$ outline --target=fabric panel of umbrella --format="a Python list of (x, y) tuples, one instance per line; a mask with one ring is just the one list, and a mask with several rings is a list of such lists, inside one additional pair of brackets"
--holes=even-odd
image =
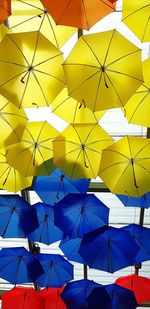
[[(27, 176), (33, 176), (42, 173), (43, 176), (49, 174), (49, 170), (46, 163), (44, 166), (44, 162), (51, 159), (53, 155), (52, 144), (53, 139), (58, 135), (58, 131), (54, 128), (47, 122), (29, 122), (26, 127), (22, 136), (20, 143), (15, 144), (9, 147), (8, 151), (6, 154), (6, 161), (19, 171), (22, 175)], [(41, 164), (43, 165), (41, 170)]]
[(5, 36), (5, 35), (9, 33), (9, 31), (7, 27), (3, 24), (0, 24), (0, 41), (2, 41), (2, 40)]
[(123, 204), (124, 206), (131, 207), (132, 207), (149, 208), (150, 206), (150, 192), (149, 192), (145, 194), (140, 197), (135, 197), (124, 195), (116, 195), (120, 200)]
[(61, 309), (67, 309), (67, 308), (60, 295), (62, 292), (64, 288), (65, 287), (60, 287), (62, 288), (46, 288), (41, 290), (40, 293), (40, 294), (43, 298), (45, 302), (45, 306), (44, 309), (55, 309), (53, 308)]
[(65, 256), (68, 260), (84, 264), (84, 261), (82, 257), (81, 256), (78, 251), (81, 245), (82, 239), (83, 238), (71, 238), (67, 237), (60, 242), (59, 247), (64, 254)]
[(11, 13), (11, 0), (1, 0), (0, 7), (0, 24), (4, 22), (8, 17)]
[(63, 170), (69, 177), (74, 178), (96, 178), (98, 174), (100, 163), (102, 149), (113, 143), (113, 139), (96, 123), (92, 124), (70, 124), (53, 142), (53, 161), (55, 165)]
[(65, 72), (69, 95), (82, 103), (93, 111), (106, 110), (110, 108), (123, 107), (132, 95), (139, 87), (143, 81), (141, 57), (141, 52), (139, 48), (129, 41), (118, 32), (114, 30), (104, 32), (91, 34), (81, 36), (76, 44), (63, 64), (63, 67)]
[(112, 193), (138, 197), (144, 194), (149, 191), (150, 187), (150, 139), (131, 136), (126, 136), (121, 139), (105, 149), (102, 152), (99, 175), (108, 187)]
[(50, 103), (65, 86), (65, 80), (62, 67), (63, 57), (62, 52), (53, 45), (44, 35), (37, 31), (33, 32), (19, 33), (7, 34), (0, 44), (0, 71), (4, 73), (0, 75), (0, 93), (20, 107), (28, 107), (49, 106)]
[(39, 227), (38, 227), (33, 231), (32, 231), (31, 235), (28, 236), (28, 239), (32, 241), (36, 241), (47, 244), (48, 245), (60, 240), (63, 238), (63, 233), (54, 223), (54, 210), (53, 206), (41, 203), (36, 203), (38, 204), (34, 204), (33, 207), (37, 213), (39, 223)]
[(0, 195), (0, 235), (4, 238), (25, 238), (39, 226), (36, 210), (23, 199), (18, 195), (2, 195), (4, 194)]
[(60, 26), (55, 23), (52, 17), (51, 17), (43, 6), (40, 0), (26, 0), (22, 1), (18, 0), (12, 0), (11, 6), (12, 8), (12, 13), (8, 20), (8, 25), (10, 32), (18, 33), (19, 32), (35, 31), (39, 31), (52, 43), (58, 48), (60, 48), (77, 30), (76, 28), (65, 26)]

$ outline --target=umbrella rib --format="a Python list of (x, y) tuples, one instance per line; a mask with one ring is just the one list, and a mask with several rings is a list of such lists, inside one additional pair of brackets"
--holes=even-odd
[(27, 71), (24, 71), (12, 77), (6, 81), (2, 84), (1, 83), (0, 87), (2, 87), (17, 77), (21, 76), (22, 74), (26, 72)]
[[(22, 95), (20, 102), (20, 108), (22, 105), (23, 99), (24, 99), (28, 84), (30, 76), (30, 72), (27, 71), (25, 75), (22, 77), (21, 82), (25, 83), (25, 85)], [(26, 75), (27, 75), (27, 80), (28, 81), (24, 82), (24, 80), (23, 80)]]
[(116, 94), (119, 101), (122, 106), (123, 108), (124, 106), (122, 100), (117, 90), (112, 81), (109, 77), (107, 73), (105, 72), (106, 75), (112, 87)]
[(39, 37), (40, 33), (41, 32), (37, 31), (36, 42), (35, 44), (35, 48), (33, 54), (32, 60), (30, 66), (33, 67), (33, 64), (37, 50), (39, 41)]
[(4, 7), (4, 6), (0, 4), (0, 9), (1, 7), (4, 11), (8, 12), (8, 9)]
[(129, 163), (128, 161), (119, 161), (121, 162), (117, 162), (110, 165), (99, 171), (101, 172), (99, 173), (104, 172), (108, 169), (114, 166), (121, 164), (126, 164), (124, 163), (128, 164), (126, 163), (130, 164)]
[(99, 77), (99, 79), (97, 87), (95, 96), (95, 100), (93, 100), (94, 102), (93, 107), (93, 111), (95, 111), (95, 109), (97, 102), (99, 90), (101, 83), (103, 74), (102, 70)]
[[(26, 1), (18, 0), (18, 2), (20, 2), (26, 5), (34, 8), (37, 9), (41, 10), (43, 13), (44, 11), (45, 10), (37, 6), (30, 3), (24, 2)], [(43, 5), (42, 4), (42, 6), (43, 6)]]
[[(129, 120), (131, 123), (132, 119), (136, 113), (136, 112), (140, 106), (144, 101), (145, 99), (146, 101), (146, 99), (150, 94), (149, 92), (146, 92), (145, 96), (140, 100), (138, 104), (134, 110), (134, 111), (131, 116)], [(126, 111), (125, 109), (125, 113), (126, 115)]]
[(85, 144), (90, 136), (90, 135), (95, 128), (98, 124), (96, 122), (91, 128), (88, 133), (84, 142), (84, 144)]
[[(32, 71), (32, 73), (38, 85), (45, 100), (47, 106), (49, 106), (47, 99), (41, 85), (34, 71)], [(36, 102), (35, 105), (37, 105), (38, 106)]]
[[(106, 53), (104, 60), (103, 66), (105, 67), (106, 62), (109, 52), (111, 45), (113, 39), (116, 32), (116, 28), (112, 33), (112, 35), (110, 39)], [(106, 67), (107, 69), (107, 66)]]
[[(80, 144), (78, 143), (76, 143), (71, 140), (65, 140), (66, 144), (67, 142), (79, 147), (80, 149)], [(64, 138), (63, 140), (58, 140), (59, 142), (64, 142)], [(57, 141), (57, 140), (56, 140), (56, 141)]]
[[(83, 35), (82, 37), (81, 37), (84, 42), (88, 47), (91, 52), (94, 56), (101, 68), (102, 64), (100, 62), (100, 61), (95, 53), (89, 44), (85, 39)], [(97, 66), (94, 66), (86, 64), (78, 64), (76, 65), (81, 65), (91, 67), (97, 68)], [(72, 63), (71, 65), (73, 65)]]
[(12, 130), (12, 131), (16, 137), (19, 142), (19, 138), (16, 132), (16, 131), (6, 118), (2, 115), (1, 114), (0, 112), (0, 117)]
[[(26, 66), (18, 63), (6, 60), (2, 59), (0, 59), (0, 62), (11, 64), (24, 68), (26, 68)], [(23, 72), (19, 74), (25, 73)]]
[(140, 167), (149, 173), (150, 173), (150, 170), (149, 170), (143, 166), (139, 163), (136, 162), (136, 165), (140, 166)]
[[(138, 78), (135, 77), (123, 72), (112, 70), (108, 69), (107, 71), (110, 72), (115, 73), (129, 77), (137, 81), (143, 82), (142, 81), (142, 80)], [(107, 76), (108, 77), (107, 73), (105, 71), (105, 73)]]
[(87, 16), (86, 11), (84, 0), (81, 0), (83, 7), (84, 14), (85, 16), (86, 24), (89, 30), (89, 24)]
[[(146, 145), (145, 145), (137, 152), (133, 158), (136, 158), (143, 150), (145, 148), (150, 144), (150, 140), (149, 140)], [(143, 157), (143, 159), (144, 159), (144, 158)]]
[[(45, 72), (38, 69), (34, 69), (34, 72), (37, 72), (48, 76), (60, 82), (65, 85), (65, 82), (56, 76), (53, 75)], [(47, 61), (46, 59), (45, 63)]]
[[(50, 57), (50, 58), (48, 58), (38, 63), (38, 64), (34, 65), (34, 70), (36, 67), (44, 63), (50, 61), (50, 60), (54, 59), (64, 54), (59, 50), (59, 53)], [(46, 74), (45, 72), (41, 72)], [(48, 73), (47, 74), (48, 74)], [(65, 84), (66, 85), (66, 84)]]
[(59, 45), (55, 32), (51, 22), (49, 14), (46, 14), (47, 19), (51, 30), (52, 31), (55, 42), (58, 49), (60, 48)]
[(149, 6), (150, 6), (150, 4), (146, 4), (148, 5), (145, 5), (134, 11), (128, 15), (123, 18), (122, 21), (123, 21), (127, 18), (131, 16), (144, 9)]
[(11, 35), (8, 35), (9, 38), (13, 43), (21, 54), (27, 65), (27, 67), (29, 67), (29, 63), (23, 52), (20, 47), (19, 47), (15, 41), (15, 40), (12, 39)]
[[(9, 112), (5, 112), (5, 110), (3, 113), (3, 107), (0, 111), (0, 116), (2, 113), (2, 117), (4, 115), (8, 116), (6, 115), (11, 116), (13, 116), (21, 118), (24, 120), (27, 120), (27, 117), (26, 116), (22, 116), (22, 115), (15, 113), (17, 114)], [(8, 104), (9, 106), (9, 103)]]
[(109, 142), (107, 141), (112, 142), (114, 141), (111, 139), (109, 139), (109, 135), (107, 139), (102, 139), (96, 140), (92, 142), (86, 143), (86, 148), (89, 148), (89, 146), (95, 144), (96, 143), (98, 143), (101, 142), (99, 143), (104, 142)]
[(61, 19), (67, 10), (72, 0), (68, 0), (67, 4), (66, 5), (65, 7), (64, 5), (64, 10), (62, 12), (60, 16), (57, 20), (57, 24), (59, 24), (61, 21)]
[(132, 158), (131, 163), (133, 173), (134, 183), (134, 184), (136, 188), (139, 188), (137, 184), (136, 179), (135, 170), (133, 160), (132, 162), (133, 159), (131, 147), (129, 139), (129, 138), (127, 135), (129, 149), (131, 160)]
[[(95, 174), (93, 170), (92, 166), (88, 157), (88, 155), (85, 149), (85, 157), (86, 157), (91, 170), (93, 175), (93, 178), (97, 178), (95, 176)], [(96, 174), (96, 176), (97, 176), (97, 175)]]
[[(37, 143), (39, 139), (42, 131), (47, 122), (46, 121), (44, 122), (43, 123), (39, 131), (38, 135), (36, 139), (36, 141)], [(43, 142), (47, 141), (45, 140), (46, 141), (41, 141)]]
[(146, 23), (143, 34), (141, 42), (143, 42), (146, 32), (148, 25), (150, 21), (150, 16), (149, 16)]
[[(14, 29), (21, 25), (25, 24), (31, 21), (37, 17), (39, 17), (39, 15), (35, 15), (19, 23), (14, 25), (11, 27), (9, 27), (10, 30)], [(43, 14), (42, 12), (41, 14)]]
[[(113, 192), (114, 192), (121, 178), (126, 171), (130, 165), (130, 164), (129, 162), (119, 177), (116, 183), (114, 189), (113, 187)], [(138, 189), (137, 191), (138, 187), (136, 186), (135, 185), (137, 193), (138, 193)], [(126, 191), (125, 191), (125, 192), (129, 193)], [(134, 179), (134, 174), (133, 177)], [(135, 181), (135, 179), (133, 180)], [(133, 183), (135, 184), (135, 182)], [(114, 163), (114, 165), (115, 165), (115, 164)], [(128, 195), (129, 195), (129, 194), (128, 193)]]
[(106, 68), (106, 69), (110, 66), (125, 58), (127, 58), (127, 57), (137, 53), (141, 51), (139, 49), (135, 51), (133, 51), (131, 52), (122, 56), (111, 62), (105, 66)]
[(74, 171), (76, 167), (77, 162), (82, 152), (82, 149), (80, 149), (78, 153), (75, 161), (73, 167), (71, 174), (71, 177), (73, 177)]

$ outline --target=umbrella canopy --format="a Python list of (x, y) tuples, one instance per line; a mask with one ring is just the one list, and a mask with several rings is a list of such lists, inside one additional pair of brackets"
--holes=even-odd
[(0, 95), (0, 125), (1, 129), (0, 140), (0, 147), (7, 146), (16, 143), (18, 143), (20, 140), (26, 125), (27, 125), (27, 118), (25, 112), (21, 109), (17, 108), (14, 104), (8, 101), (7, 99)]
[(1, 0), (0, 7), (0, 23), (3, 23), (8, 17), (11, 13), (11, 0)]
[(64, 284), (73, 279), (73, 265), (63, 258), (61, 255), (57, 254), (39, 254), (37, 257), (41, 264), (44, 270), (44, 274), (41, 275), (36, 281), (37, 284), (42, 287), (62, 287)]
[(36, 241), (47, 244), (48, 245), (62, 239), (63, 237), (63, 233), (54, 223), (54, 208), (51, 206), (46, 204), (40, 203), (38, 203), (32, 206), (37, 213), (39, 223), (39, 227), (38, 227), (29, 235), (28, 239), (30, 239), (32, 241)]
[[(125, 288), (119, 286), (115, 284), (110, 284), (102, 287), (96, 288), (94, 288), (92, 292), (88, 298), (87, 301), (91, 309), (93, 308), (96, 309), (102, 308), (103, 309), (117, 309), (115, 308), (124, 309), (135, 309), (137, 306), (138, 305), (134, 296), (133, 292)], [(107, 297), (104, 298), (103, 294), (102, 293), (102, 288), (105, 288), (106, 294), (107, 292)]]
[(136, 1), (132, 0), (129, 2), (128, 0), (124, 0), (123, 2), (122, 15), (122, 20), (134, 33), (142, 42), (149, 42), (150, 40), (150, 18), (149, 20), (150, 12), (150, 5), (149, 0), (141, 0), (135, 3), (135, 2)]
[(34, 189), (39, 196), (43, 202), (48, 204), (53, 205), (57, 203), (67, 195), (67, 194), (72, 193), (85, 193), (87, 192), (90, 181), (91, 180), (85, 179), (70, 179), (63, 171), (58, 168), (56, 168), (53, 173), (52, 173), (48, 176), (38, 176), (34, 179), (33, 186)]
[(74, 238), (72, 239), (68, 237), (67, 238), (62, 240), (59, 245), (60, 250), (61, 249), (65, 256), (68, 260), (84, 264), (84, 260), (83, 259), (79, 253), (78, 251), (81, 245), (82, 239), (83, 238)]
[(149, 208), (150, 206), (150, 192), (149, 192), (145, 194), (140, 197), (134, 197), (122, 195), (116, 195), (121, 201), (122, 202), (124, 206), (132, 207)]
[(53, 142), (53, 154), (54, 156), (53, 160), (55, 165), (63, 170), (69, 177), (74, 178), (97, 178), (100, 162), (102, 149), (113, 143), (113, 139), (97, 124), (93, 124), (70, 124)]
[(33, 32), (7, 34), (2, 41), (0, 45), (0, 71), (6, 73), (0, 75), (0, 93), (20, 107), (29, 107), (48, 106), (58, 93), (64, 88), (65, 84), (64, 76), (62, 66), (63, 59), (62, 52), (53, 45), (47, 38), (37, 31)]
[(0, 278), (2, 278), (6, 280), (15, 285), (17, 284), (24, 283), (32, 283), (43, 273), (43, 269), (38, 260), (33, 256), (23, 247), (16, 247), (14, 248), (2, 248), (0, 251)]
[(18, 308), (28, 309), (32, 308), (33, 309), (44, 309), (44, 302), (42, 296), (38, 293), (32, 288), (18, 286), (5, 293), (1, 296), (2, 302), (2, 308), (5, 309), (20, 309)]
[(114, 11), (115, 11), (115, 5), (111, 4), (109, 0), (90, 0), (92, 1), (84, 0), (83, 1), (79, 0), (75, 1), (71, 0), (72, 1), (66, 0), (55, 0), (51, 1), (45, 0), (41, 0), (41, 1), (48, 11), (52, 16), (55, 20), (56, 24), (67, 25), (88, 30), (101, 19), (105, 16)]
[(60, 287), (62, 288), (47, 288), (43, 289), (40, 291), (40, 295), (43, 297), (44, 301), (44, 309), (67, 309), (67, 308), (60, 295), (62, 292), (64, 288), (65, 287)]
[[(45, 121), (46, 122), (29, 122), (26, 127), (22, 136), (20, 143), (11, 146), (8, 150), (7, 155), (6, 153), (7, 162), (11, 164), (15, 168), (22, 174), (25, 176), (30, 176), (37, 175), (39, 172), (44, 174), (50, 174), (46, 163), (44, 166), (44, 161), (51, 159), (53, 155), (52, 148), (52, 140), (58, 135), (58, 131)], [(40, 171), (40, 167), (43, 162), (43, 167)]]
[(89, 108), (84, 105), (84, 103), (81, 103), (77, 101), (70, 96), (68, 96), (68, 91), (66, 87), (65, 87), (52, 102), (51, 104), (52, 112), (56, 114), (62, 118), (66, 121), (70, 123), (92, 123), (97, 122), (101, 119), (105, 112), (105, 111), (92, 112)]
[(68, 194), (65, 198), (58, 203), (54, 208), (54, 215), (55, 223), (65, 234), (71, 238), (81, 237), (85, 234), (91, 231), (95, 230), (108, 224), (109, 208), (105, 205), (93, 194)]
[(121, 277), (116, 280), (115, 283), (120, 286), (124, 287), (132, 291), (134, 291), (133, 292), (138, 304), (139, 304), (150, 301), (150, 279), (148, 278), (139, 276), (135, 274), (131, 274), (131, 275)]
[(106, 148), (102, 153), (99, 175), (111, 191), (116, 194), (121, 194), (125, 195), (138, 197), (149, 191), (150, 187), (150, 139), (146, 138), (141, 138), (130, 136), (126, 136), (115, 143), (111, 146)]
[(45, 9), (42, 4), (40, 0), (26, 0), (22, 1), (18, 0), (12, 0), (11, 3), (12, 13), (8, 21), (8, 26), (11, 32), (16, 32), (39, 31), (50, 41), (57, 47), (60, 48), (76, 31), (76, 29), (72, 27), (62, 26), (56, 25), (56, 24), (52, 18)]
[(114, 30), (104, 32), (91, 34), (81, 36), (65, 61), (63, 65), (66, 77), (66, 80), (70, 96), (79, 101), (92, 110), (92, 111), (105, 110), (118, 107), (123, 107), (132, 95), (139, 87), (143, 83), (141, 53), (140, 49), (129, 41), (118, 32)]
[(150, 86), (149, 72), (150, 70), (150, 59), (146, 59), (142, 64), (143, 64), (143, 68), (144, 82), (137, 90), (132, 96), (127, 103), (124, 108), (125, 111), (125, 115), (129, 123), (131, 123), (149, 127), (150, 125), (150, 117), (149, 113), (150, 101), (150, 90), (149, 92)]
[(18, 195), (14, 195), (8, 194), (10, 195), (0, 195), (0, 235), (4, 238), (25, 238), (33, 231), (39, 226), (38, 221), (36, 210), (23, 199)]
[[(66, 285), (62, 293), (61, 292), (61, 296), (64, 301), (69, 309), (84, 309), (89, 308), (86, 300), (94, 288), (100, 287), (101, 285), (93, 281), (92, 281), (85, 279), (84, 280), (80, 280), (69, 283)], [(94, 309), (96, 308), (94, 307), (93, 307)], [(90, 308), (92, 309), (92, 307)]]
[(135, 259), (138, 252), (139, 248), (131, 236), (129, 232), (116, 228), (108, 226), (108, 227), (101, 228), (91, 232), (83, 236), (83, 240), (79, 249), (79, 253), (83, 258), (86, 264), (93, 268), (98, 269), (112, 273), (120, 269), (137, 264)]

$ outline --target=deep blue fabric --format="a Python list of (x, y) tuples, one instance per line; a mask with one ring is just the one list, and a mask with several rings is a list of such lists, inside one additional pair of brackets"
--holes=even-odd
[(61, 249), (65, 256), (68, 260), (80, 263), (83, 263), (84, 265), (84, 261), (83, 258), (79, 255), (78, 251), (80, 247), (82, 239), (83, 238), (75, 238), (73, 239), (69, 238), (65, 238), (67, 239), (63, 239), (60, 243), (59, 248)]
[(150, 207), (150, 192), (147, 193), (140, 197), (133, 197), (122, 195), (116, 195), (124, 205), (125, 206), (133, 207), (148, 208)]

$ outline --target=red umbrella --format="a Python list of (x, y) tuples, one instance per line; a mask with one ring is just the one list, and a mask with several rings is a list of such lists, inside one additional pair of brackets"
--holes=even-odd
[(0, 3), (0, 24), (4, 22), (8, 17), (11, 13), (11, 0), (1, 0)]
[(64, 288), (65, 287), (60, 287), (62, 288), (46, 288), (40, 291), (40, 294), (43, 298), (45, 302), (45, 304), (44, 309), (67, 309), (66, 305), (65, 304), (60, 296), (60, 295), (62, 292)]
[(135, 274), (131, 274), (133, 275), (124, 276), (119, 278), (114, 282), (118, 285), (133, 291), (134, 293), (134, 295), (138, 303), (139, 304), (150, 301), (150, 279), (145, 277), (139, 276)]
[(36, 292), (33, 288), (26, 288), (18, 286), (16, 287), (15, 287), (11, 290), (5, 293), (1, 296), (2, 302), (2, 308), (5, 309), (22, 309), (20, 308), (29, 309), (44, 309), (44, 303), (43, 299), (40, 294)]

